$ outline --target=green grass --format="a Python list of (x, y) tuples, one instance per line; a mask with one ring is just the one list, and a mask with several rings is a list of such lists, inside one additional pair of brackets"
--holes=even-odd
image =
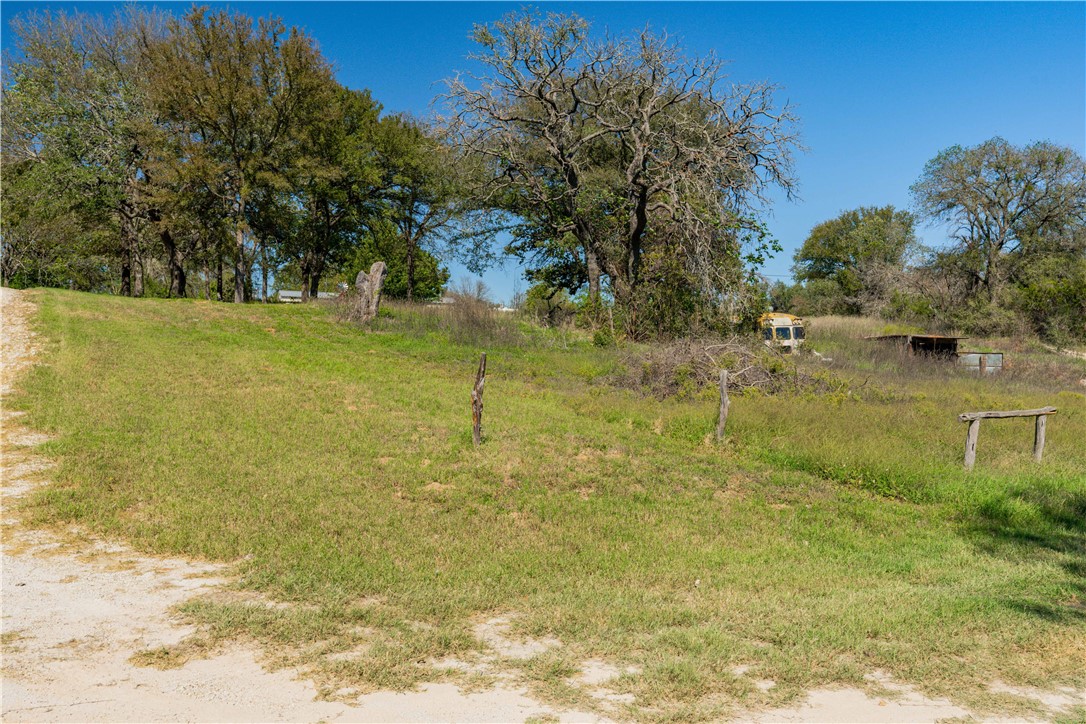
[[(182, 609), (202, 627), (198, 650), (238, 636), (264, 645), (275, 663), (303, 665), (325, 687), (405, 687), (439, 676), (426, 662), (446, 656), (469, 658), (482, 649), (471, 628), (492, 615), (512, 614), (517, 633), (560, 639), (562, 647), (516, 668), (540, 694), (558, 700), (572, 696), (562, 681), (582, 661), (592, 657), (641, 668), (612, 686), (637, 695), (638, 717), (696, 719), (783, 701), (809, 687), (834, 682), (859, 684), (875, 668), (967, 704), (991, 705), (985, 688), (993, 680), (1041, 686), (1080, 685), (1086, 654), (1086, 405), (1082, 392), (1024, 378), (988, 380), (889, 368), (854, 352), (837, 372), (879, 394), (772, 397), (742, 394), (733, 400), (727, 442), (711, 443), (716, 403), (708, 396), (661, 402), (607, 386), (620, 355), (574, 336), (524, 328), (488, 351), (484, 446), (471, 445), (469, 393), (480, 350), (398, 308), (371, 333), (339, 323), (321, 306), (227, 305), (188, 300), (138, 300), (43, 290), (36, 294), (46, 365), (36, 367), (12, 405), (28, 411), (29, 425), (57, 436), (43, 448), (58, 461), (53, 483), (29, 504), (36, 523), (80, 522), (100, 533), (124, 537), (143, 550), (235, 562), (240, 587), (292, 605), (272, 608), (239, 598), (196, 600)], [(1022, 420), (983, 423), (976, 472), (960, 470), (965, 431), (955, 415), (971, 409), (1027, 407), (1056, 404), (1044, 464), (1031, 463), (1032, 432)], [(739, 663), (778, 685), (765, 693), (730, 671)], [(843, 356), (852, 342), (814, 335), (812, 345)], [(179, 655), (155, 650), (144, 658), (165, 665)]]

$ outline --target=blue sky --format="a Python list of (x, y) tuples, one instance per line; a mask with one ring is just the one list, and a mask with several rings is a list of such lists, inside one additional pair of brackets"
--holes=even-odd
[[(570, 3), (532, 3), (541, 9), (576, 12), (590, 20), (596, 30), (622, 34), (649, 25), (677, 37), (693, 55), (711, 52), (729, 61), (733, 81), (771, 81), (781, 87), (778, 97), (795, 105), (807, 151), (797, 156), (800, 201), (775, 200), (767, 225), (786, 249), (763, 269), (775, 278), (788, 278), (792, 255), (813, 225), (859, 205), (910, 206), (909, 187), (936, 152), (953, 144), (973, 145), (999, 134), (1016, 145), (1046, 139), (1086, 153), (1086, 3), (760, 3)], [(388, 111), (426, 115), (443, 79), (469, 67), (471, 25), (494, 20), (526, 3), (342, 3), (254, 2), (228, 4), (252, 15), (276, 14), (290, 24), (306, 27), (336, 67), (339, 80), (350, 87), (369, 88)], [(484, 276), (497, 298), (508, 301), (518, 272), (512, 264)], [(8, 18), (43, 3), (3, 2), (3, 46), (9, 45)], [(48, 7), (111, 13), (112, 3), (55, 3)], [(941, 229), (921, 228), (923, 240), (936, 245), (944, 236)], [(175, 12), (184, 12), (188, 3), (154, 3)], [(467, 274), (458, 264), (451, 264), (454, 277)]]

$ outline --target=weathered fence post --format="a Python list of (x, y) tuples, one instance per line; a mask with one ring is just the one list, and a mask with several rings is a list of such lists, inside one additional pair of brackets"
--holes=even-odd
[(976, 452), (979, 434), (980, 419), (969, 420), (965, 452), (965, 456), (964, 465), (966, 470), (972, 470), (975, 464)]
[(484, 351), (481, 355), (474, 386), (471, 394), (472, 406), (473, 432), (473, 441), (476, 446), (481, 445), (481, 429), (483, 409), (483, 394), (485, 381), (486, 365), (486, 354)]
[(721, 370), (719, 382), (720, 390), (720, 404), (718, 420), (716, 431), (716, 441), (723, 440), (730, 403), (727, 389), (728, 379), (728, 370)]
[(1045, 443), (1046, 423), (1047, 415), (1037, 415), (1035, 418), (1035, 438), (1034, 443), (1033, 458), (1035, 462), (1041, 462)]

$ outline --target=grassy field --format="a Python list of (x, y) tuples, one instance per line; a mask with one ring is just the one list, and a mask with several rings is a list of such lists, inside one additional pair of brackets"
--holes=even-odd
[[(508, 327), (465, 337), (399, 307), (369, 332), (338, 323), (324, 306), (226, 305), (190, 300), (138, 300), (42, 290), (36, 293), (44, 357), (11, 405), (28, 411), (29, 425), (56, 436), (44, 449), (58, 461), (53, 480), (29, 505), (33, 522), (77, 522), (150, 551), (236, 562), (238, 594), (185, 605), (203, 633), (175, 649), (146, 652), (144, 660), (169, 665), (233, 637), (259, 641), (275, 662), (304, 666), (328, 693), (344, 685), (368, 689), (471, 676), (432, 668), (443, 656), (469, 660), (483, 650), (472, 627), (491, 616), (510, 615), (515, 633), (559, 639), (562, 645), (526, 661), (507, 662), (541, 697), (587, 707), (598, 705), (564, 680), (590, 657), (639, 668), (611, 685), (637, 697), (628, 717), (698, 720), (784, 701), (817, 684), (859, 683), (875, 669), (985, 711), (1010, 705), (987, 687), (994, 680), (1039, 686), (1081, 685), (1086, 662), (1086, 443), (1086, 363), (1031, 351), (1007, 355), (1022, 365), (1001, 379), (977, 380), (938, 365), (924, 366), (857, 340), (853, 321), (814, 320), (810, 343), (834, 363), (805, 359), (802, 368), (829, 368), (841, 383), (833, 394), (736, 395), (725, 444), (711, 441), (716, 405), (711, 392), (663, 401), (610, 385), (624, 350), (596, 347), (576, 334)], [(960, 411), (1057, 405), (1042, 465), (1031, 463), (1032, 420), (984, 422), (976, 471), (960, 469), (965, 427), (955, 419)], [(468, 397), (480, 350), (489, 352), (483, 446), (472, 447)], [(777, 684), (766, 692), (732, 670), (738, 664)], [(289, 605), (270, 607), (251, 600), (252, 592)]]

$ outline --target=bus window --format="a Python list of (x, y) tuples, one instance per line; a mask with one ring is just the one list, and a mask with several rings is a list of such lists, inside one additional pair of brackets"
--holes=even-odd
[(765, 340), (771, 340), (773, 337), (773, 332), (772, 328), (764, 328), (763, 333)]
[(794, 332), (794, 338), (797, 340), (801, 340), (805, 339), (805, 328), (797, 326), (793, 328)]
[(791, 329), (788, 327), (777, 327), (776, 330), (776, 335), (777, 339), (782, 340), (791, 340)]

